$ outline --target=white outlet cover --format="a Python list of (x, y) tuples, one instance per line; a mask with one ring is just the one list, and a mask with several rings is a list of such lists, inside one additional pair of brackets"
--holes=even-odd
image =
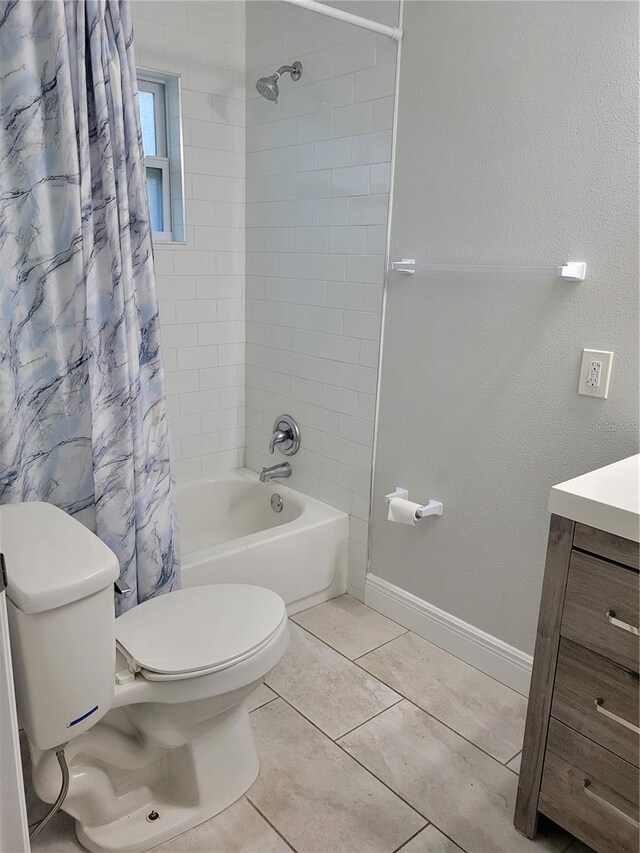
[[(583, 349), (582, 359), (580, 369), (578, 388), (578, 394), (591, 397), (607, 399), (608, 395), (611, 372), (614, 353), (609, 351), (602, 351), (590, 349)], [(601, 366), (598, 386), (593, 386), (588, 384), (588, 379), (591, 374), (591, 362), (601, 362)]]

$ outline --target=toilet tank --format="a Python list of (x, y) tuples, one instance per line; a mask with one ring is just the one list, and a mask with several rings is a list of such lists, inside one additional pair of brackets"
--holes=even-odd
[(113, 585), (119, 574), (118, 560), (111, 550), (93, 533), (62, 510), (48, 503), (29, 502), (0, 506), (1, 541), (5, 562), (12, 657), (19, 717), (32, 743), (40, 749), (50, 749), (66, 742), (90, 728), (108, 711), (113, 701), (115, 662), (115, 618), (113, 598)]

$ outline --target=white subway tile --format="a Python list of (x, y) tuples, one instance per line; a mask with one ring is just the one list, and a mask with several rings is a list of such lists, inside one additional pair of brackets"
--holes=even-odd
[(316, 199), (329, 197), (331, 193), (331, 170), (321, 170), (317, 171), (303, 172), (298, 174), (297, 187), (297, 199)]
[(372, 131), (373, 123), (373, 102), (369, 101), (335, 109), (333, 112), (333, 122), (332, 135), (335, 137), (345, 137), (360, 134), (367, 134)]
[(332, 134), (332, 115), (331, 111), (324, 111), (322, 112), (309, 114), (298, 117), (298, 140), (300, 143), (311, 142), (330, 138)]
[(351, 512), (351, 494), (349, 490), (334, 483), (330, 483), (324, 480), (319, 482), (319, 488), (318, 495), (319, 499), (345, 512)]
[(340, 335), (325, 335), (325, 355), (329, 358), (335, 361), (353, 363), (357, 363), (360, 353), (361, 340)]
[(192, 436), (200, 433), (201, 429), (201, 416), (198, 414), (185, 415), (172, 417), (170, 424), (172, 434), (174, 438), (179, 438)]
[(306, 254), (295, 254), (294, 252), (280, 255), (280, 275), (284, 278), (310, 278), (311, 256)]
[[(337, 433), (339, 416), (337, 412), (329, 410), (323, 407), (316, 407), (312, 405), (307, 405), (305, 425), (306, 425), (305, 436), (309, 436), (310, 428), (316, 431), (319, 438), (317, 445), (318, 452), (322, 444), (322, 435), (325, 433), (333, 435)], [(307, 440), (305, 443), (309, 449), (310, 445), (307, 438)], [(314, 441), (312, 446), (317, 447)]]
[(156, 286), (158, 298), (162, 302), (166, 300), (196, 299), (196, 280), (195, 276), (162, 276), (158, 275), (156, 279)]
[(165, 372), (174, 372), (178, 370), (177, 350), (163, 347), (162, 350), (162, 361)]
[(388, 195), (384, 195), (355, 197), (350, 199), (349, 214), (349, 224), (356, 225), (370, 225), (385, 224), (387, 219), (388, 205)]
[(192, 346), (178, 349), (177, 354), (178, 366), (181, 371), (190, 370), (196, 370), (203, 367), (210, 367), (218, 365), (218, 346)]
[(312, 203), (312, 215), (314, 224), (335, 226), (346, 225), (348, 221), (349, 206), (349, 202), (348, 198), (327, 198), (325, 199), (314, 199)]
[(352, 513), (355, 517), (367, 522), (368, 519), (370, 508), (369, 494), (365, 495), (353, 495), (352, 504)]
[(300, 354), (288, 351), (279, 351), (278, 356), (278, 368), (281, 372), (300, 377), (305, 378), (309, 375), (309, 363), (310, 357)]
[(345, 414), (355, 415), (357, 408), (357, 396), (355, 392), (348, 389), (325, 384), (323, 391), (323, 404), (325, 408)]
[(235, 429), (238, 427), (238, 411), (235, 409), (222, 409), (218, 411), (203, 413), (200, 417), (203, 432), (208, 433), (224, 430)]
[(164, 348), (176, 348), (195, 345), (197, 344), (197, 326), (194, 324), (190, 325), (166, 325), (161, 328), (161, 340)]
[(298, 303), (309, 305), (322, 306), (326, 304), (327, 285), (325, 282), (312, 279), (298, 279), (293, 282), (291, 297), (291, 301)]
[(371, 167), (371, 193), (374, 194), (388, 193), (390, 189), (390, 162), (375, 163)]
[(360, 254), (367, 251), (367, 246), (368, 230), (366, 226), (343, 226), (330, 227), (329, 249), (332, 253), (355, 254)]
[[(379, 65), (387, 63), (396, 63), (397, 59), (398, 45), (394, 40), (380, 34), (374, 35), (376, 46), (376, 64)], [(395, 25), (395, 20), (392, 25)]]
[(199, 371), (200, 377), (200, 387), (204, 390), (216, 389), (233, 386), (238, 384), (238, 369), (236, 365), (229, 366), (204, 368)]
[(298, 121), (294, 117), (272, 122), (264, 126), (264, 148), (277, 148), (291, 145), (298, 141)]
[(348, 439), (357, 443), (371, 446), (373, 439), (373, 423), (368, 420), (362, 419), (346, 414), (341, 414), (339, 420), (339, 427), (338, 434), (344, 438)]
[[(323, 386), (321, 383), (305, 379), (294, 377), (292, 383), (290, 394), (295, 398), (307, 403), (317, 406), (322, 405), (323, 397)], [(311, 473), (319, 474), (317, 471)]]
[(382, 309), (383, 290), (382, 283), (378, 284), (368, 284), (364, 287), (363, 294), (363, 310), (366, 312), (374, 312), (380, 314)]
[(349, 165), (351, 161), (351, 143), (352, 141), (350, 137), (315, 142), (314, 147), (314, 169), (322, 169), (339, 167)]
[(341, 310), (333, 308), (317, 307), (310, 307), (308, 310), (308, 318), (309, 328), (314, 331), (331, 333), (332, 334), (341, 334), (343, 327), (343, 314)]
[(244, 319), (245, 313), (245, 304), (243, 299), (238, 298), (236, 299), (219, 299), (217, 302), (218, 308), (217, 317), (219, 321), (240, 321)]
[(278, 323), (281, 325), (301, 329), (305, 329), (309, 327), (309, 307), (304, 305), (289, 303), (278, 303)]
[(214, 251), (200, 251), (190, 250), (181, 252), (176, 250), (174, 260), (174, 267), (176, 275), (201, 275), (214, 274), (216, 271), (216, 259)]
[(336, 48), (335, 69), (335, 73), (339, 74), (357, 71), (373, 66), (376, 61), (376, 47), (375, 36), (368, 35), (349, 44), (348, 48), (340, 46)]
[(328, 281), (344, 281), (346, 272), (346, 260), (344, 255), (334, 254), (312, 254), (310, 260), (310, 273), (313, 278), (324, 279)]
[(344, 311), (344, 334), (348, 335), (352, 337), (365, 338), (373, 340), (379, 340), (381, 318), (379, 314), (360, 311)]
[(342, 282), (337, 283), (331, 282), (327, 282), (327, 306), (335, 308), (346, 309), (354, 311), (361, 311), (363, 306), (363, 285), (358, 283)]
[(352, 465), (354, 457), (354, 443), (336, 435), (324, 433), (321, 442), (322, 453), (330, 458), (348, 465)]
[(329, 228), (324, 226), (312, 226), (310, 227), (299, 227), (295, 229), (295, 250), (301, 252), (326, 252), (329, 248)]
[[(390, 130), (383, 130), (361, 135), (354, 138), (352, 142), (351, 159), (351, 164), (363, 164), (388, 163), (390, 159), (392, 138)], [(386, 192), (386, 189), (380, 192)]]
[(347, 258), (347, 267), (346, 276), (348, 281), (376, 284), (382, 284), (384, 280), (384, 257), (375, 255), (374, 256), (362, 255), (349, 255)]
[(186, 393), (180, 395), (180, 407), (182, 415), (192, 414), (215, 410), (220, 406), (220, 395), (218, 390), (209, 390), (205, 391), (201, 390), (196, 392)]
[(340, 377), (340, 363), (336, 361), (326, 358), (309, 357), (307, 365), (307, 374), (310, 379), (328, 384), (339, 385)]
[(331, 195), (335, 197), (348, 196), (348, 197), (361, 196), (367, 196), (370, 190), (370, 170), (369, 166), (351, 166), (344, 168), (337, 168), (332, 170), (331, 189)]
[(376, 396), (362, 393), (358, 393), (358, 400), (357, 415), (361, 418), (370, 420), (373, 422), (375, 418), (375, 397)]
[(368, 394), (374, 395), (376, 390), (377, 372), (375, 368), (370, 368), (359, 365), (343, 364), (341, 368), (341, 383), (342, 387)]
[[(365, 366), (375, 368), (377, 369), (378, 365), (379, 351), (379, 345), (378, 341), (366, 340), (359, 340), (360, 348), (359, 363)], [(357, 359), (353, 359), (352, 362), (355, 363)]]
[(218, 319), (217, 301), (214, 299), (203, 300), (199, 299), (192, 300), (178, 301), (176, 304), (176, 322), (181, 323), (214, 322)]
[(394, 96), (377, 99), (373, 103), (373, 131), (393, 128)]
[(373, 100), (393, 95), (395, 87), (395, 61), (354, 72), (353, 97), (354, 102)]
[[(321, 81), (316, 84), (316, 110), (330, 109), (346, 105), (352, 103), (354, 98), (354, 75), (348, 74), (327, 80)], [(361, 83), (360, 89), (364, 91), (364, 87)], [(360, 97), (359, 100), (365, 100), (366, 98)], [(386, 91), (381, 94), (388, 94)]]
[(200, 457), (206, 454), (214, 452), (220, 449), (220, 432), (202, 433), (198, 435), (191, 436), (187, 441), (182, 441), (182, 452), (184, 458), (195, 457)]
[(174, 464), (175, 477), (178, 482), (181, 482), (199, 478), (202, 476), (202, 462), (201, 458), (196, 457), (194, 458), (176, 460)]
[(197, 326), (197, 341), (198, 345), (206, 346), (208, 345), (233, 342), (237, 340), (237, 325), (233, 322), (218, 322), (216, 323), (199, 323)]
[(293, 351), (299, 353), (323, 357), (325, 353), (324, 334), (315, 331), (301, 330), (294, 330), (293, 337)]
[(384, 255), (386, 251), (387, 228), (386, 225), (377, 225), (367, 226), (366, 253), (369, 254), (379, 254)]
[[(226, 344), (221, 344), (216, 348), (218, 352), (218, 362), (220, 365), (243, 364), (245, 359), (245, 343), (228, 343)], [(215, 366), (215, 364), (202, 364), (201, 367), (211, 366)], [(207, 346), (200, 349), (208, 350)]]
[(338, 465), (337, 474), (338, 483), (352, 492), (358, 493), (362, 495), (369, 495), (370, 483), (371, 475), (369, 470), (362, 470), (354, 466), (342, 465)]
[(197, 370), (190, 370), (186, 371), (165, 371), (165, 377), (166, 393), (172, 395), (187, 392), (195, 391), (200, 388), (199, 379)]

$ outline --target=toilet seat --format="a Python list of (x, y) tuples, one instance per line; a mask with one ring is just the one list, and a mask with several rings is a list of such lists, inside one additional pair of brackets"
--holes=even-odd
[(276, 593), (261, 587), (242, 584), (213, 584), (179, 590), (147, 601), (117, 618), (115, 624), (117, 647), (126, 658), (130, 672), (139, 673), (151, 681), (172, 681), (202, 676), (228, 668), (256, 654), (269, 643), (287, 618), (284, 602)]

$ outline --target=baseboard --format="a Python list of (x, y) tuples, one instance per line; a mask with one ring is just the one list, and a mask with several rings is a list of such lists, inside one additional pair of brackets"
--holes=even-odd
[(347, 594), (356, 599), (364, 603), (365, 597), (365, 593), (362, 589), (351, 584), (347, 584)]
[(368, 573), (365, 584), (365, 604), (506, 685), (524, 695), (528, 694), (533, 657), (514, 647), (375, 575)]

